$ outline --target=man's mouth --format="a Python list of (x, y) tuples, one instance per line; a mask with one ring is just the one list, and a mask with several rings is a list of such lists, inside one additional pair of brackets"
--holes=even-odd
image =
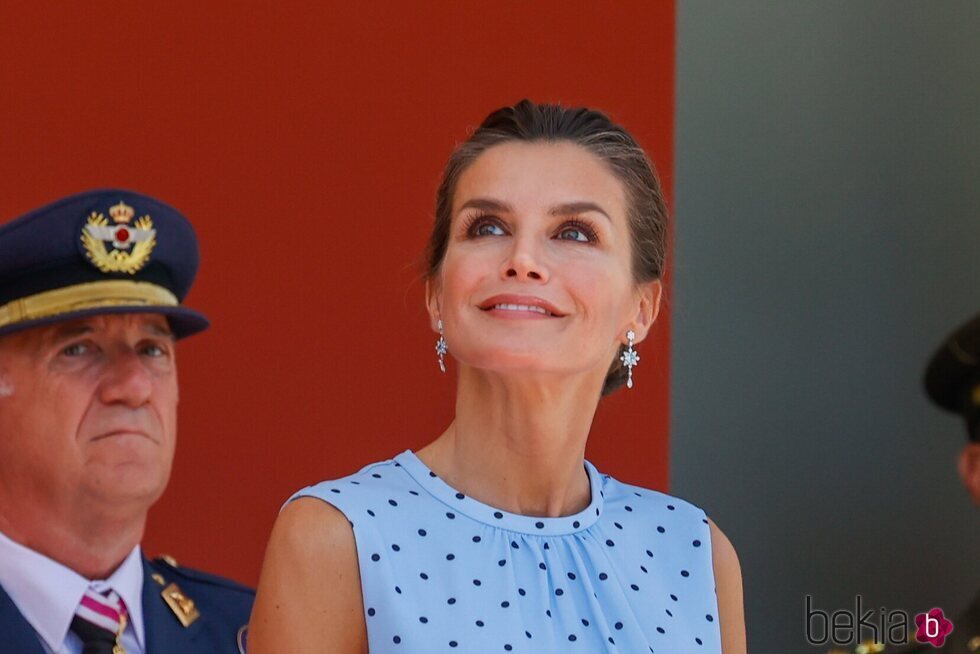
[(100, 434), (91, 440), (95, 441), (113, 437), (138, 436), (152, 440), (146, 432), (138, 429), (116, 429)]

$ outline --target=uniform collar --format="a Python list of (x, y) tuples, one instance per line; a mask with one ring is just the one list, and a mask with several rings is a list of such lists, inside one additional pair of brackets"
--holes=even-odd
[(89, 580), (60, 563), (13, 541), (0, 531), (0, 583), (28, 622), (52, 651), (59, 651), (62, 647), (77, 607), (90, 583), (97, 588), (111, 587), (121, 596), (129, 612), (130, 622), (141, 647), (145, 647), (142, 598), (143, 575), (141, 550), (138, 544), (107, 580)]

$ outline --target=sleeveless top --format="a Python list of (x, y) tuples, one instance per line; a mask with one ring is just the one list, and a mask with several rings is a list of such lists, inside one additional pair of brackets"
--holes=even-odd
[(591, 504), (579, 514), (554, 518), (519, 515), (491, 507), (456, 491), (429, 470), (410, 450), (392, 459), (370, 465), (354, 475), (304, 488), (292, 497), (313, 496), (338, 508), (351, 522), (355, 537), (370, 653), (463, 653), (534, 652), (718, 654), (721, 650), (708, 521), (700, 508), (662, 493), (621, 483), (585, 463), (591, 486)]

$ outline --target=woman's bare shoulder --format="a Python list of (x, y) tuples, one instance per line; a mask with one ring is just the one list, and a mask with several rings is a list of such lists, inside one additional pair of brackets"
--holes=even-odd
[(321, 652), (325, 643), (331, 643), (331, 651), (355, 654), (366, 650), (366, 629), (364, 621), (356, 545), (351, 524), (341, 511), (328, 503), (312, 497), (300, 497), (290, 502), (280, 513), (273, 528), (266, 554), (250, 626), (249, 652), (287, 651), (301, 653)]
[(328, 502), (309, 496), (302, 496), (290, 501), (280, 512), (273, 529), (270, 545), (275, 544), (301, 557), (313, 556), (318, 557), (337, 548), (346, 549), (345, 545), (354, 545), (353, 527), (343, 512)]
[(710, 528), (712, 557), (718, 603), (719, 619), (723, 654), (744, 654), (746, 650), (746, 640), (742, 580), (740, 564), (734, 547), (729, 539), (709, 517), (708, 522)]

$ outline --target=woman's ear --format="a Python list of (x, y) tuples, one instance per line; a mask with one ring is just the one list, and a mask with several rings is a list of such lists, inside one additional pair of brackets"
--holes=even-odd
[(973, 502), (976, 506), (980, 507), (980, 443), (973, 442), (966, 445), (959, 455), (958, 464), (958, 472)]
[(440, 295), (441, 291), (441, 285), (437, 277), (431, 277), (426, 279), (425, 286), (425, 297), (426, 307), (430, 317), (430, 325), (432, 330), (438, 333), (438, 322), (441, 318), (441, 299)]
[(663, 285), (660, 278), (637, 286), (638, 305), (633, 330), (636, 336), (635, 341), (640, 342), (644, 340), (659, 314), (660, 307), (663, 290)]

